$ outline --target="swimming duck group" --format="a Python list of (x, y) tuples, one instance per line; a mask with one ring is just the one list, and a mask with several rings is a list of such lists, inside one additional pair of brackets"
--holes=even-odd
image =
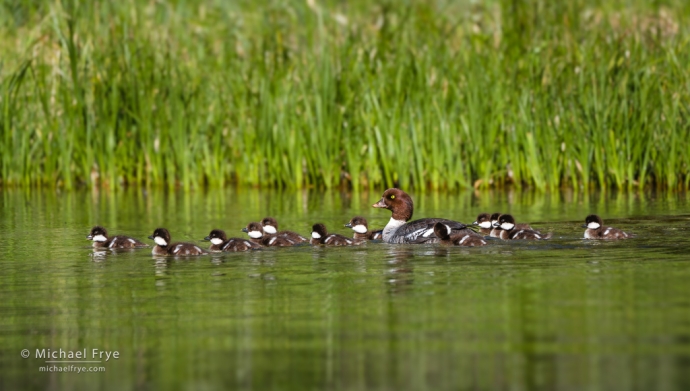
[[(170, 232), (165, 228), (157, 228), (148, 238), (154, 241), (153, 254), (163, 256), (192, 256), (208, 254), (210, 252), (231, 252), (246, 251), (268, 247), (283, 247), (304, 244), (331, 246), (347, 246), (364, 244), (369, 240), (381, 240), (386, 243), (405, 244), (439, 243), (443, 245), (464, 246), (470, 247), (487, 245), (489, 241), (486, 237), (507, 240), (546, 240), (551, 238), (552, 233), (542, 233), (534, 229), (528, 224), (517, 224), (513, 215), (497, 213), (492, 214), (482, 213), (472, 225), (478, 227), (477, 232), (461, 222), (440, 218), (426, 218), (410, 221), (414, 210), (412, 198), (402, 190), (393, 187), (384, 192), (381, 199), (372, 206), (376, 208), (389, 209), (392, 213), (392, 218), (382, 230), (370, 230), (366, 218), (359, 216), (354, 217), (344, 226), (353, 229), (354, 235), (350, 238), (342, 235), (329, 233), (325, 225), (320, 223), (312, 225), (311, 240), (293, 231), (279, 231), (277, 221), (269, 216), (258, 222), (249, 223), (242, 231), (248, 234), (248, 238), (228, 238), (224, 230), (214, 229), (203, 239), (212, 243), (207, 250), (195, 244), (182, 242), (172, 244)], [(107, 230), (100, 226), (94, 226), (87, 237), (95, 248), (141, 248), (150, 246), (138, 240), (124, 235), (108, 236)], [(588, 215), (585, 220), (584, 239), (600, 239), (611, 240), (624, 239), (634, 236), (619, 229), (604, 226), (602, 219), (596, 215)]]

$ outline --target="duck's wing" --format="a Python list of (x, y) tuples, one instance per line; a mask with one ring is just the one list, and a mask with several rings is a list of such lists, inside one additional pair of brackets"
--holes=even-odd
[(439, 222), (440, 222), (450, 227), (451, 231), (462, 231), (466, 230), (472, 232), (466, 225), (460, 222), (445, 219), (435, 218), (427, 218), (410, 222), (400, 227), (394, 234), (401, 239), (401, 243), (410, 243), (414, 244), (427, 243), (434, 243), (439, 241), (439, 239), (434, 232), (434, 225)]

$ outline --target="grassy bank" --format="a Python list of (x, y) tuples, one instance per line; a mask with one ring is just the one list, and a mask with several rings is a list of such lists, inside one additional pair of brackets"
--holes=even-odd
[(0, 177), (3, 186), (116, 186), (136, 184), (194, 187), (231, 184), (282, 187), (377, 187), (395, 184), (405, 188), (456, 188), (477, 186), (590, 187), (636, 187), (687, 188), (690, 183), (689, 72), (690, 6), (681, 1), (616, 1), (601, 5), (599, 1), (489, 1), (481, 3), (460, 1), (264, 1), (155, 1), (79, 2), (39, 0), (0, 3)]

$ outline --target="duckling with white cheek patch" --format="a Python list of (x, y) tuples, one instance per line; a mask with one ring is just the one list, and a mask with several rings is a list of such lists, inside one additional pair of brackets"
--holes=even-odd
[(309, 240), (295, 232), (291, 231), (278, 231), (278, 224), (275, 218), (269, 217), (265, 217), (261, 222), (261, 224), (265, 233), (271, 235), (276, 235), (280, 237), (284, 237), (288, 239), (297, 244), (301, 243), (305, 243)]
[(370, 231), (368, 227), (368, 222), (364, 217), (356, 216), (351, 219), (349, 223), (345, 224), (345, 227), (351, 228), (354, 232), (354, 239), (377, 240), (381, 240), (383, 230), (376, 230)]
[[(499, 218), (502, 214), (498, 212), (492, 214), (490, 218), (492, 226), (491, 232), (490, 232), (489, 236), (493, 237), (500, 238), (501, 229), (498, 222)], [(542, 234), (538, 231), (533, 229), (529, 224), (525, 223), (520, 223), (515, 225), (515, 229), (522, 230), (531, 230)]]
[(209, 253), (193, 243), (174, 243), (170, 244), (171, 238), (169, 231), (164, 228), (157, 228), (152, 235), (147, 238), (154, 240), (156, 244), (153, 249), (152, 253), (155, 255), (188, 256), (205, 255)]
[(470, 247), (483, 246), (487, 244), (486, 240), (480, 237), (480, 236), (463, 233), (456, 234), (452, 234), (452, 231), (450, 227), (440, 222), (434, 225), (434, 230), (436, 235), (440, 240), (439, 244), (446, 245), (450, 245)]
[(108, 248), (113, 249), (117, 248), (121, 249), (130, 248), (138, 248), (149, 247), (148, 245), (136, 239), (122, 235), (117, 235), (109, 238), (107, 231), (103, 226), (94, 226), (91, 230), (89, 235), (85, 238), (93, 241), (93, 248)]
[(299, 243), (284, 236), (272, 235), (266, 233), (260, 223), (256, 222), (251, 222), (242, 231), (247, 233), (253, 242), (268, 247), (286, 247), (295, 245)]
[(603, 221), (598, 215), (588, 215), (583, 226), (587, 228), (584, 234), (584, 239), (595, 239), (612, 240), (625, 239), (635, 236), (618, 229), (611, 227), (603, 227)]
[(481, 234), (486, 236), (491, 234), (493, 228), (491, 219), (491, 215), (487, 213), (480, 213), (474, 223), (471, 225), (475, 225), (479, 227), (479, 231)]
[(312, 245), (343, 246), (358, 245), (366, 243), (366, 240), (360, 239), (348, 238), (344, 236), (337, 234), (328, 234), (326, 227), (322, 224), (318, 223), (313, 225), (311, 234), (312, 238), (310, 242)]
[(523, 228), (518, 228), (512, 215), (504, 214), (499, 217), (498, 226), (501, 230), (500, 233), (500, 238), (504, 240), (543, 240), (550, 239), (552, 235), (551, 233), (543, 234), (537, 231)]
[(213, 229), (207, 237), (204, 238), (205, 241), (210, 241), (211, 245), (208, 251), (217, 252), (239, 252), (258, 249), (262, 247), (261, 246), (249, 240), (240, 238), (227, 238), (226, 234), (223, 230), (217, 229)]

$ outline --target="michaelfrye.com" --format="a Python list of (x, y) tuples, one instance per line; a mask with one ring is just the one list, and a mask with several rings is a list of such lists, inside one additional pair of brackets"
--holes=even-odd
[(107, 350), (94, 348), (90, 349), (85, 348), (73, 350), (58, 348), (40, 348), (33, 351), (24, 348), (20, 353), (22, 358), (27, 359), (31, 358), (41, 360), (47, 365), (39, 366), (39, 372), (57, 372), (78, 373), (105, 372), (107, 368), (101, 364), (120, 358), (120, 352), (115, 350)]

